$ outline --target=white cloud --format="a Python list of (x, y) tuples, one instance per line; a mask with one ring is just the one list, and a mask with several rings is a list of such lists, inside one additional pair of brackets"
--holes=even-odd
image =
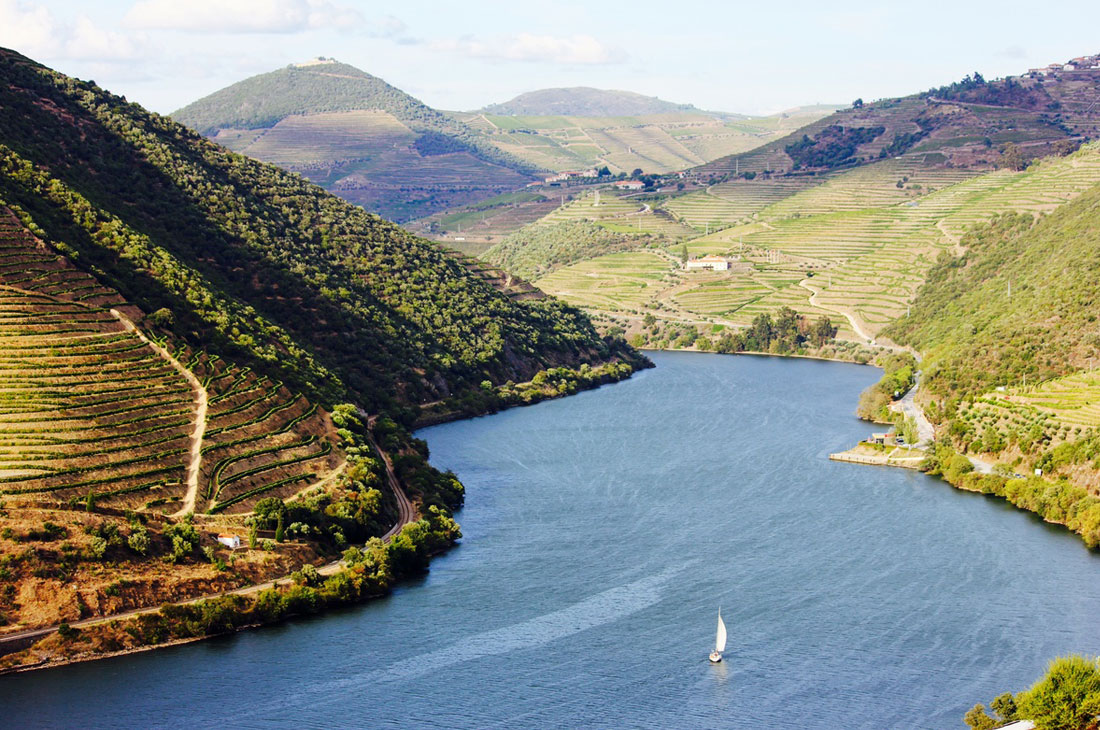
[(355, 9), (326, 0), (191, 0), (184, 2), (177, 0), (139, 0), (128, 12), (124, 19), (125, 24), (132, 27), (153, 30), (171, 30), (210, 33), (293, 33), (322, 28), (350, 29), (364, 24), (364, 17)]
[(57, 20), (49, 10), (41, 5), (15, 0), (0, 0), (0, 46), (12, 48), (33, 58), (70, 59), (105, 61), (129, 60), (145, 56), (148, 42), (140, 35), (133, 37), (99, 28), (86, 16), (79, 16), (74, 24)]
[(522, 33), (492, 40), (482, 40), (472, 37), (465, 37), (457, 40), (441, 41), (432, 44), (438, 50), (457, 52), (475, 58), (496, 59), (527, 62), (538, 62), (574, 65), (592, 65), (618, 63), (625, 60), (625, 55), (621, 50), (607, 46), (592, 36), (579, 34), (566, 37)]
[(31, 56), (51, 55), (57, 52), (61, 44), (56, 34), (56, 23), (49, 10), (41, 6), (34, 6), (15, 0), (0, 0), (0, 46), (11, 48)]

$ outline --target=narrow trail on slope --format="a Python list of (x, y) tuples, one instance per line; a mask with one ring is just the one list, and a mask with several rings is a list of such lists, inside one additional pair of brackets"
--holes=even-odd
[[(811, 293), (809, 303), (814, 307), (839, 314), (845, 317), (856, 334), (873, 345), (875, 338), (862, 329), (854, 316), (846, 309), (835, 307), (826, 306), (817, 302), (816, 298), (820, 291), (813, 288), (807, 283), (807, 280), (798, 281), (798, 285)], [(902, 349), (895, 347), (891, 347), (888, 349)]]
[(187, 472), (187, 491), (181, 508), (171, 517), (178, 517), (194, 511), (198, 490), (201, 471), (202, 443), (207, 424), (208, 396), (207, 390), (193, 373), (181, 363), (167, 350), (146, 336), (134, 323), (131, 319), (113, 307), (109, 312), (123, 325), (126, 330), (133, 333), (159, 355), (163, 358), (189, 382), (195, 392), (196, 404), (194, 429), (190, 437), (190, 451)]

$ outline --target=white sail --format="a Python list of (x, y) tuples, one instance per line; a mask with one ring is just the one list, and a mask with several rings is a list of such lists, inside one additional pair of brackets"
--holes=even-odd
[(717, 624), (716, 647), (716, 652), (723, 652), (725, 649), (727, 637), (726, 628), (719, 611)]

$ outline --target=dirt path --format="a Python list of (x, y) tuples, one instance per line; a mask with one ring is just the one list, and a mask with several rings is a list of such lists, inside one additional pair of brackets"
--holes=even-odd
[(127, 331), (131, 332), (164, 359), (188, 381), (195, 393), (196, 404), (194, 428), (190, 437), (191, 442), (187, 472), (187, 491), (181, 509), (171, 516), (177, 517), (194, 511), (198, 491), (202, 453), (202, 443), (207, 423), (208, 399), (207, 390), (192, 372), (181, 363), (166, 349), (150, 339), (137, 327), (131, 319), (113, 307), (110, 312), (124, 327)]
[[(165, 360), (187, 380), (195, 392), (196, 408), (196, 417), (195, 426), (190, 437), (191, 443), (187, 473), (188, 490), (182, 509), (173, 516), (178, 516), (193, 511), (197, 494), (201, 463), (202, 440), (206, 427), (208, 404), (208, 394), (201, 382), (167, 350), (146, 336), (131, 319), (115, 308), (111, 308), (108, 312), (121, 323), (126, 331), (133, 333), (144, 343)], [(99, 308), (82, 302), (66, 299), (43, 293), (1, 284), (0, 288), (26, 295), (40, 297), (45, 297), (91, 310), (98, 310)]]
[[(389, 455), (379, 447), (370, 429), (377, 420), (377, 416), (368, 416), (365, 412), (359, 411), (368, 423), (368, 437), (372, 445), (381, 456), (385, 467), (387, 483), (393, 490), (398, 503), (399, 513), (398, 522), (381, 538), (387, 544), (405, 525), (414, 521), (418, 518), (415, 506), (408, 498), (397, 479)], [(279, 585), (289, 579), (288, 575), (267, 581), (239, 588), (200, 596), (176, 603), (175, 605), (189, 605), (210, 599), (228, 595), (250, 595)], [(84, 627), (159, 611), (161, 607), (157, 606), (130, 610), (126, 612), (72, 622), (72, 627)], [(0, 645), (9, 643), (36, 639), (55, 632), (59, 626), (51, 626), (0, 636)], [(344, 564), (342, 558), (318, 567), (318, 573), (323, 576), (333, 575), (343, 568)], [(0, 649), (0, 655), (11, 652)]]
[(875, 344), (874, 337), (861, 328), (856, 319), (848, 310), (843, 308), (826, 306), (818, 303), (815, 299), (821, 290), (817, 290), (813, 288), (808, 284), (808, 280), (801, 280), (798, 285), (811, 293), (809, 303), (813, 306), (826, 311), (834, 312), (843, 316), (847, 319), (854, 332), (870, 344)]

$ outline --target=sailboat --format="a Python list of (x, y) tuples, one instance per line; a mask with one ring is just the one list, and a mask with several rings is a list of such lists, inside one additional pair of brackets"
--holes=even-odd
[(709, 655), (710, 662), (719, 664), (722, 660), (722, 653), (725, 649), (727, 636), (726, 628), (721, 616), (720, 608), (718, 614), (715, 648)]

